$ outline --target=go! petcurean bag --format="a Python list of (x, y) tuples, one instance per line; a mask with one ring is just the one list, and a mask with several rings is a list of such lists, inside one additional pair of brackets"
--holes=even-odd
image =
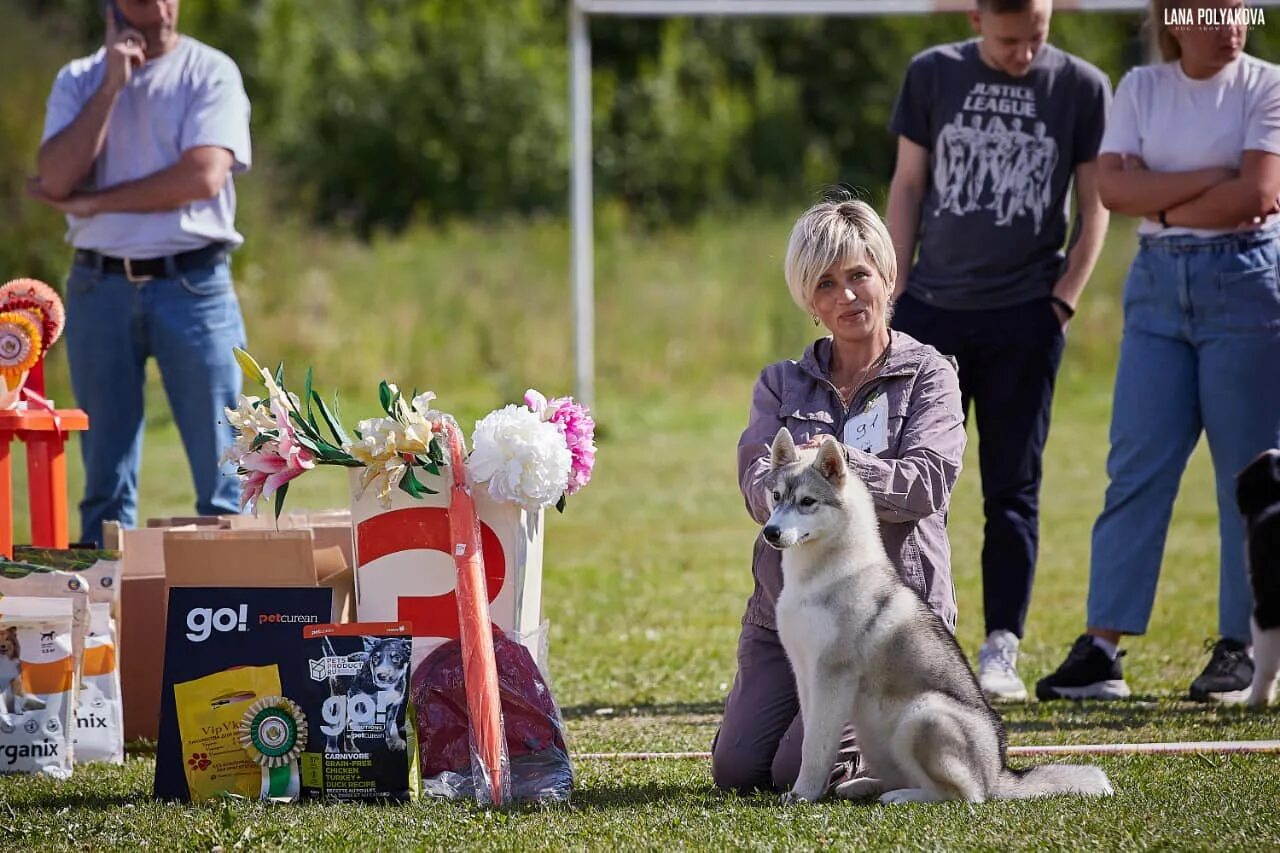
[(298, 664), (307, 667), (309, 692), (303, 700), (304, 711), (312, 723), (311, 738), (302, 759), (303, 798), (410, 802), (418, 797), (420, 785), (416, 723), (410, 688), (412, 629), (409, 622), (310, 625), (302, 629), (308, 660)]
[(66, 598), (3, 596), (0, 600), (0, 773), (36, 773), (63, 779), (71, 775), (73, 762), (72, 730), (76, 669), (72, 646), (73, 603)]

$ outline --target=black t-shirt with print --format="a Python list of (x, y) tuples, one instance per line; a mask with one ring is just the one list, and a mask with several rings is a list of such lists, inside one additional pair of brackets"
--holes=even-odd
[(970, 309), (1005, 307), (1045, 297), (1064, 269), (1071, 186), (1076, 165), (1096, 159), (1111, 97), (1110, 79), (1098, 68), (1049, 44), (1042, 47), (1027, 74), (1019, 79), (987, 66), (979, 56), (977, 39), (932, 48), (916, 56), (909, 67), (890, 124), (891, 131), (929, 150), (929, 181), (920, 216), (920, 250), (907, 287), (912, 295), (941, 308)]

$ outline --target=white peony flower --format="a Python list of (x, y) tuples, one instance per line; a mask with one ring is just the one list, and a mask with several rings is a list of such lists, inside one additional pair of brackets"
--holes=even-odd
[(572, 456), (559, 429), (552, 423), (542, 421), (539, 415), (522, 406), (512, 404), (492, 412), (478, 422), (472, 439), (473, 449), (468, 461), (469, 474), (475, 483), (487, 483), (488, 493), (497, 501), (518, 503), (531, 512), (555, 504), (566, 489), (572, 463)]

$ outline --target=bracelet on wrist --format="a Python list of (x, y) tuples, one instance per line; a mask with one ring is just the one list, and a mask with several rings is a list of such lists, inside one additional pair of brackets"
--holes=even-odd
[(1050, 295), (1050, 302), (1062, 309), (1066, 314), (1070, 318), (1074, 317), (1076, 312), (1074, 307), (1070, 305), (1067, 301), (1055, 295)]

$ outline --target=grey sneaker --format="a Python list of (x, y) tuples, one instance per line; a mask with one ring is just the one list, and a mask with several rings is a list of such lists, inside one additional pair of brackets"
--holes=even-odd
[(979, 685), (989, 702), (1024, 701), (1027, 697), (1026, 687), (1018, 675), (1016, 665), (1019, 647), (1019, 638), (1008, 630), (996, 630), (989, 635), (979, 652), (979, 666), (978, 677)]

